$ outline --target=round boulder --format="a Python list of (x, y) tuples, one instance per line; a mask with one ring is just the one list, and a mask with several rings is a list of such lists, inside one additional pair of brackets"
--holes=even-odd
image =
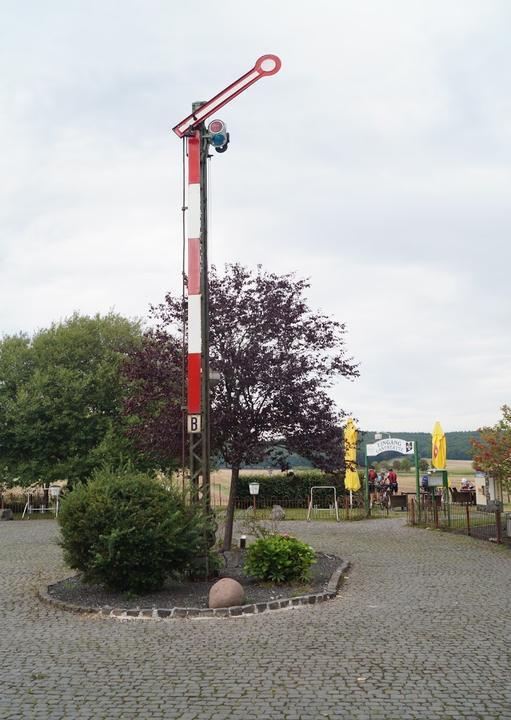
[(276, 521), (284, 520), (285, 518), (285, 512), (282, 506), (276, 504), (275, 506), (274, 504), (270, 515), (270, 519)]
[(240, 605), (245, 601), (245, 592), (243, 586), (235, 580), (230, 578), (222, 578), (211, 587), (209, 594), (209, 608), (222, 608)]

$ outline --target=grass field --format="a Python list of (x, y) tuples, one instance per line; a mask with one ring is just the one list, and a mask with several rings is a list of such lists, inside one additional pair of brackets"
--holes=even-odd
[[(227, 501), (229, 492), (231, 475), (231, 470), (223, 468), (224, 469), (217, 470), (211, 473), (211, 491), (214, 504), (221, 505), (227, 504)], [(276, 470), (262, 469), (242, 469), (239, 476), (256, 474), (265, 475), (277, 474), (281, 471)]]
[[(471, 476), (475, 475), (471, 460), (447, 460), (447, 469), (450, 475)], [(428, 458), (428, 462), (431, 463), (431, 462)]]

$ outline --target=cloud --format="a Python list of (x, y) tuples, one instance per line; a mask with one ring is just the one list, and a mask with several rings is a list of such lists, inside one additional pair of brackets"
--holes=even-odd
[(221, 113), (231, 132), (230, 152), (211, 160), (211, 258), (218, 264), (233, 260), (282, 272), (293, 270), (311, 278), (310, 302), (348, 323), (347, 349), (361, 364), (361, 379), (334, 388), (336, 400), (354, 413), (365, 427), (428, 430), (438, 417), (449, 430), (496, 422), (499, 406), (508, 399), (511, 341), (507, 335), (511, 306), (508, 288), (511, 102), (507, 74), (511, 54), (507, 34), (511, 11), (505, 2), (470, 0), (462, 4), (397, 0), (391, 4), (320, 0), (314, 4), (260, 1), (257, 7), (229, 0), (216, 7), (202, 1), (186, 7), (154, 0), (119, 3), (4, 2), (0, 14), (3, 37), (0, 131), (3, 174), (0, 179), (0, 331), (30, 331), (79, 310), (90, 313), (112, 309), (139, 317), (169, 289), (179, 290), (181, 266), (181, 144), (169, 129), (188, 113), (192, 101), (209, 97), (250, 68), (260, 54), (273, 51), (283, 56), (282, 72), (259, 82)]

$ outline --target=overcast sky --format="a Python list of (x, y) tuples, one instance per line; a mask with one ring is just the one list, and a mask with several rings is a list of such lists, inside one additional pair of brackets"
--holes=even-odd
[(229, 151), (212, 159), (211, 260), (218, 265), (231, 261), (311, 277), (310, 304), (347, 323), (347, 350), (360, 364), (361, 377), (354, 383), (341, 382), (333, 392), (340, 406), (352, 412), (366, 429), (430, 431), (438, 418), (446, 430), (471, 429), (498, 421), (500, 404), (511, 401), (510, 267), (511, 53), (511, 4), (505, 0), (359, 0), (182, 2), (143, 0), (0, 0), (0, 332), (34, 331), (76, 311), (92, 313), (114, 310), (131, 317), (146, 317), (149, 304), (159, 302), (167, 289), (180, 289), (181, 205), (181, 142), (168, 130), (188, 113), (192, 100), (206, 100), (251, 68), (260, 54), (276, 53), (284, 63), (279, 74), (261, 80), (220, 112), (232, 135)]

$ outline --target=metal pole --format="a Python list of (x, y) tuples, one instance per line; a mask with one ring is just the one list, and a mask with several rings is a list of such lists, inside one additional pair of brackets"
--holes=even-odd
[(444, 505), (447, 513), (447, 517), (448, 527), (451, 528), (451, 499), (449, 487), (448, 476), (448, 471), (444, 470), (442, 473), (443, 487), (443, 491), (445, 500)]
[(418, 444), (417, 439), (414, 443), (414, 459), (416, 475), (416, 498), (418, 507), (420, 507), (420, 471), (419, 467), (418, 448)]
[(186, 199), (186, 140), (183, 138), (182, 151), (182, 178), (183, 182), (182, 193), (182, 300), (182, 338), (181, 391), (181, 420), (182, 424), (181, 441), (181, 461), (182, 483), (182, 492), (184, 497), (186, 485), (186, 446), (187, 424), (187, 376), (186, 365), (187, 354), (186, 335), (187, 323), (186, 288), (187, 279), (186, 270), (186, 214), (187, 210)]
[[(190, 480), (192, 501), (197, 503), (199, 496), (200, 479), (202, 475), (202, 438), (203, 434), (202, 379), (202, 340), (203, 336), (202, 321), (202, 303), (201, 290), (203, 282), (202, 278), (201, 237), (201, 214), (200, 165), (202, 142), (201, 129), (195, 129), (188, 137), (188, 261), (187, 288), (187, 314), (188, 346), (187, 369), (188, 385), (187, 390), (188, 426), (190, 449)], [(199, 107), (201, 103), (193, 103), (192, 108)]]
[(496, 512), (495, 510), (496, 530), (496, 539), (498, 544), (502, 544), (502, 538), (501, 515), (501, 510), (497, 507)]
[(420, 486), (420, 470), (419, 465), (418, 446), (418, 442), (416, 439), (414, 442), (414, 458), (416, 478), (416, 498), (417, 512), (418, 522), (420, 525), (421, 515), (421, 509)]
[(201, 375), (202, 425), (202, 481), (201, 485), (202, 499), (205, 511), (209, 513), (210, 509), (210, 399), (209, 376), (209, 290), (208, 267), (208, 247), (207, 166), (209, 154), (209, 146), (206, 127), (203, 123), (200, 127), (200, 216), (201, 230), (200, 234), (201, 256), (201, 300), (202, 354)]
[[(190, 472), (192, 491), (192, 499), (196, 502), (202, 500), (206, 514), (211, 511), (210, 473), (210, 399), (209, 376), (209, 303), (208, 252), (207, 169), (209, 144), (207, 130), (203, 122), (190, 135), (188, 145), (189, 156), (188, 199), (189, 213), (188, 242), (188, 413), (190, 440)], [(202, 106), (203, 102), (197, 102), (192, 105), (193, 111)]]
[(368, 517), (370, 516), (370, 509), (369, 486), (369, 459), (367, 454), (367, 450), (366, 448), (365, 459), (365, 483), (364, 492), (365, 510)]

